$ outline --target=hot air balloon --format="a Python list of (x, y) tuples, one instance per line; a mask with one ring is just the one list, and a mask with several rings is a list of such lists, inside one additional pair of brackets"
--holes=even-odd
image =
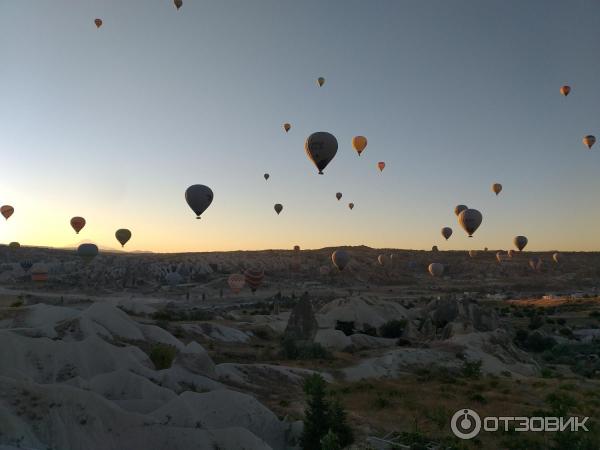
[(560, 88), (560, 92), (564, 97), (568, 96), (571, 90), (570, 86), (566, 85), (565, 85)]
[(294, 252), (299, 252), (300, 250), (300, 246), (296, 245), (293, 247)]
[(514, 253), (515, 253), (513, 249), (509, 249), (507, 253), (509, 258), (512, 258)]
[(28, 260), (23, 260), (25, 261), (21, 261), (20, 264), (21, 268), (26, 272), (28, 272), (33, 265), (33, 263), (32, 262)]
[(254, 293), (262, 283), (264, 276), (264, 268), (261, 266), (257, 266), (255, 267), (249, 268), (244, 272), (245, 280), (246, 284), (250, 287), (252, 292)]
[(541, 270), (542, 262), (541, 258), (534, 256), (529, 261), (529, 265), (534, 271), (538, 272)]
[(444, 265), (440, 263), (432, 263), (428, 266), (428, 270), (431, 275), (435, 277), (439, 277), (443, 275), (444, 271)]
[(463, 211), (468, 209), (468, 207), (464, 205), (457, 205), (454, 210), (455, 215), (457, 216)]
[(352, 210), (354, 207), (354, 202), (353, 204), (352, 202), (348, 204), (348, 207)]
[(502, 252), (503, 251), (498, 251), (496, 254), (496, 258), (499, 263), (503, 263), (502, 262), (504, 259)]
[(5, 219), (7, 220), (12, 216), (14, 212), (14, 208), (12, 206), (8, 205), (3, 205), (5, 206), (0, 207), (0, 212)]
[(321, 77), (320, 76), (317, 80), (317, 83), (319, 87), (322, 87), (323, 86), (325, 82), (325, 78)]
[(477, 251), (475, 250), (469, 250), (469, 252), (468, 253), (471, 258), (473, 258), (477, 256)]
[(492, 186), (492, 190), (498, 197), (498, 195), (502, 190), (502, 185), (499, 183), (494, 183)]
[(381, 173), (383, 171), (386, 165), (385, 162), (381, 161), (382, 162), (378, 162), (378, 167)]
[(12, 249), (19, 249), (21, 247), (19, 242), (10, 242), (9, 244), (9, 248)]
[(291, 125), (289, 123), (285, 123), (284, 122), (283, 127), (286, 133), (291, 129)]
[(100, 28), (102, 26), (103, 22), (101, 19), (97, 18), (94, 21), (95, 24), (97, 28)]
[(334, 251), (331, 256), (333, 264), (336, 266), (339, 271), (343, 271), (348, 264), (350, 260), (350, 256), (347, 251), (341, 249), (337, 249), (339, 250)]
[(275, 212), (279, 215), (282, 210), (283, 210), (283, 206), (280, 204), (275, 204), (274, 207)]
[(387, 259), (386, 255), (380, 254), (377, 259), (379, 264), (384, 267), (387, 265)]
[(179, 10), (182, 6), (183, 3), (182, 0), (174, 0), (174, 4), (177, 10)]
[(437, 245), (433, 245), (431, 251), (434, 252), (438, 252), (439, 250)]
[(242, 274), (237, 273), (235, 274), (231, 274), (228, 278), (228, 284), (231, 289), (235, 294), (239, 293), (244, 286), (245, 284), (245, 276)]
[(127, 229), (120, 229), (116, 231), (115, 236), (117, 240), (121, 243), (122, 247), (129, 241), (132, 235), (131, 231)]
[(98, 248), (95, 244), (89, 243), (84, 243), (79, 246), (77, 250), (77, 254), (83, 259), (85, 263), (89, 263), (92, 260), (97, 256), (99, 252)]
[(590, 149), (591, 149), (594, 144), (595, 144), (596, 140), (595, 136), (591, 135), (586, 135), (583, 139), (583, 144)]
[(553, 254), (553, 259), (555, 263), (559, 264), (562, 257), (560, 253), (557, 252)]
[(441, 229), (441, 233), (443, 237), (447, 240), (448, 240), (451, 235), (452, 235), (453, 231), (450, 227), (444, 227)]
[(80, 234), (78, 233), (84, 228), (86, 224), (86, 220), (82, 217), (76, 216), (77, 217), (73, 217), (70, 221), (70, 223), (72, 227), (76, 232), (76, 234)]
[(305, 142), (305, 151), (308, 157), (318, 169), (318, 174), (323, 174), (323, 171), (337, 153), (338, 145), (337, 139), (331, 134), (327, 132), (317, 132), (310, 135)]
[(337, 194), (336, 192), (336, 197), (338, 201), (342, 198), (342, 194), (343, 193), (339, 192)]
[(528, 239), (524, 236), (516, 236), (513, 240), (513, 242), (516, 248), (520, 251), (522, 251), (528, 243)]
[(354, 136), (352, 140), (352, 144), (354, 148), (358, 154), (360, 156), (362, 152), (363, 152), (367, 145), (367, 138), (363, 136)]
[(459, 214), (458, 219), (459, 223), (468, 234), (470, 238), (482, 223), (482, 217), (481, 213), (477, 210), (473, 209), (466, 209)]
[(270, 175), (267, 173), (264, 174), (264, 179), (267, 180), (270, 178)]
[(185, 193), (185, 197), (186, 201), (191, 209), (193, 210), (196, 215), (196, 219), (200, 219), (201, 214), (209, 207), (213, 200), (214, 196), (213, 191), (208, 187), (203, 185), (197, 184), (198, 185), (193, 185), (188, 188)]

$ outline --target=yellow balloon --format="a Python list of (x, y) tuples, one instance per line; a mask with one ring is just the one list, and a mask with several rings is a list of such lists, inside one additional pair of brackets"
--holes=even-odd
[(360, 156), (362, 152), (363, 152), (367, 145), (367, 138), (363, 136), (354, 136), (352, 140), (352, 144), (354, 148), (358, 154)]

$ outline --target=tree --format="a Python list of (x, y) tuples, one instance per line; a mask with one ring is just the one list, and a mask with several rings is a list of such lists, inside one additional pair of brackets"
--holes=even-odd
[(314, 374), (307, 378), (304, 384), (304, 391), (307, 398), (307, 407), (305, 411), (304, 426), (301, 442), (302, 450), (338, 450), (347, 446), (353, 442), (353, 433), (347, 422), (346, 413), (341, 404), (337, 399), (332, 400), (328, 399), (326, 383), (322, 376), (318, 374)]

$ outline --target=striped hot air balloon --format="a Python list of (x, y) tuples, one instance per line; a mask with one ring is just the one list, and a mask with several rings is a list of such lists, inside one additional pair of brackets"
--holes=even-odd
[(264, 269), (261, 265), (246, 269), (244, 273), (245, 280), (246, 284), (250, 287), (253, 294), (260, 286), (264, 278)]

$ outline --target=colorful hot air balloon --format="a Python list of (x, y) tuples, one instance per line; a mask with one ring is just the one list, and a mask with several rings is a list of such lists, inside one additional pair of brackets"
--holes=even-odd
[(513, 242), (516, 248), (520, 251), (522, 251), (525, 246), (527, 245), (528, 241), (527, 237), (523, 236), (516, 236), (513, 240)]
[(428, 266), (428, 270), (431, 275), (435, 277), (439, 277), (443, 275), (444, 271), (444, 265), (440, 263), (432, 263)]
[(377, 164), (380, 171), (381, 172), (383, 171), (386, 165), (385, 162), (381, 161), (379, 162), (377, 163), (379, 164)]
[(102, 26), (103, 22), (101, 19), (97, 18), (94, 21), (95, 24), (97, 28), (100, 28)]
[(235, 274), (231, 274), (228, 278), (228, 284), (231, 289), (235, 294), (239, 293), (244, 286), (245, 284), (245, 276), (242, 274), (237, 273)]
[(475, 250), (469, 250), (469, 252), (468, 253), (471, 258), (475, 258), (477, 255), (477, 251)]
[(559, 264), (562, 258), (562, 255), (559, 253), (557, 252), (553, 254), (553, 259), (555, 263)]
[(499, 263), (503, 263), (502, 262), (504, 259), (504, 255), (503, 257), (502, 251), (498, 251), (496, 254), (496, 258)]
[(77, 216), (72, 218), (71, 218), (70, 222), (71, 226), (76, 232), (76, 234), (80, 234), (78, 233), (84, 228), (86, 224), (86, 220), (82, 217)]
[(193, 185), (188, 188), (185, 193), (185, 197), (186, 201), (191, 209), (193, 210), (196, 215), (196, 219), (200, 219), (201, 214), (209, 207), (213, 200), (214, 196), (213, 191), (208, 187), (203, 185), (197, 184), (198, 185)]
[(325, 78), (321, 77), (320, 76), (317, 80), (317, 83), (319, 87), (322, 87), (323, 86), (325, 82)]
[(183, 3), (182, 0), (174, 0), (174, 4), (177, 10), (179, 10), (182, 6)]
[(254, 293), (262, 283), (264, 276), (264, 268), (261, 266), (255, 266), (257, 267), (248, 268), (244, 273), (245, 281), (251, 289), (252, 292)]
[(502, 190), (502, 185), (499, 183), (494, 183), (492, 186), (492, 190), (498, 197), (498, 195)]
[(132, 234), (130, 230), (126, 229), (118, 229), (115, 234), (116, 239), (117, 239), (122, 246), (123, 247), (131, 238)]
[(355, 150), (358, 154), (360, 156), (362, 152), (363, 152), (367, 145), (367, 138), (363, 136), (354, 136), (352, 140), (352, 144)]
[(457, 205), (454, 210), (455, 215), (457, 216), (463, 211), (469, 208), (465, 205)]
[(12, 216), (14, 212), (14, 208), (12, 206), (8, 205), (4, 205), (0, 207), (0, 212), (5, 219), (7, 220)]
[(291, 129), (291, 125), (289, 123), (285, 123), (284, 122), (283, 127), (286, 133)]
[(354, 202), (353, 204), (352, 202), (348, 204), (348, 206), (350, 209), (351, 211), (354, 207)]
[(441, 229), (441, 233), (443, 237), (447, 240), (448, 240), (451, 235), (452, 235), (453, 231), (450, 227), (444, 227)]
[(564, 97), (568, 96), (571, 90), (571, 87), (567, 85), (565, 85), (560, 88), (560, 92)]
[(327, 132), (317, 132), (310, 135), (305, 142), (305, 151), (308, 157), (318, 169), (318, 174), (323, 174), (323, 171), (337, 153), (338, 145), (337, 139), (331, 134)]
[(387, 256), (382, 254), (380, 255), (379, 255), (377, 259), (379, 264), (384, 267), (387, 265)]
[(591, 149), (594, 144), (595, 144), (596, 140), (595, 136), (591, 135), (586, 135), (583, 139), (583, 144), (589, 149)]
[(275, 204), (274, 207), (275, 212), (279, 215), (282, 210), (283, 210), (283, 206), (280, 204)]
[(437, 245), (433, 245), (431, 251), (434, 252), (438, 252), (439, 250)]
[(458, 217), (458, 221), (464, 230), (468, 233), (469, 237), (472, 237), (473, 233), (478, 229), (482, 222), (482, 217), (481, 213), (477, 210), (473, 209), (466, 209), (460, 213)]
[(19, 242), (10, 242), (9, 244), (9, 248), (12, 249), (19, 249), (21, 246)]
[(271, 176), (267, 173), (266, 173), (263, 175), (265, 180), (268, 180), (270, 177)]
[(299, 245), (295, 245), (293, 248), (294, 252), (298, 252), (300, 251), (300, 247)]
[(98, 248), (95, 244), (89, 243), (84, 243), (79, 246), (77, 250), (77, 254), (83, 259), (86, 264), (93, 260), (97, 256), (99, 252)]
[(342, 249), (338, 249), (332, 253), (331, 259), (333, 263), (339, 271), (343, 271), (350, 261), (350, 256), (347, 251)]
[(343, 193), (339, 192), (337, 194), (336, 192), (336, 197), (338, 201), (342, 198), (342, 194)]

